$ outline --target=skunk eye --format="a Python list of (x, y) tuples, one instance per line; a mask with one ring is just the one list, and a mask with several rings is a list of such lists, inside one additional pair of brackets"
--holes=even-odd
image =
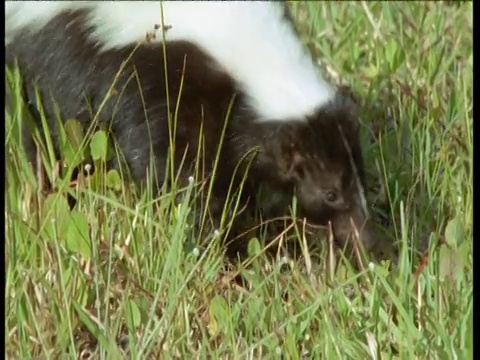
[(324, 192), (324, 196), (326, 201), (330, 203), (333, 203), (337, 201), (338, 197), (338, 195), (336, 191), (334, 190), (328, 190)]

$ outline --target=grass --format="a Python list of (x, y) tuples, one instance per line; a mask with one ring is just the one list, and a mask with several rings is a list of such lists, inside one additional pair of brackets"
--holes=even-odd
[[(18, 143), (19, 109), (6, 113), (5, 310), (6, 358), (120, 358), (126, 348), (132, 358), (276, 358), (375, 359), (472, 358), (473, 346), (472, 214), (473, 210), (472, 37), (472, 2), (459, 5), (436, 2), (309, 2), (292, 4), (302, 35), (334, 81), (348, 84), (359, 98), (362, 110), (364, 148), (375, 212), (386, 219), (386, 242), (397, 241), (400, 251), (397, 267), (371, 263), (353, 271), (341, 257), (334, 266), (327, 254), (314, 268), (308, 260), (270, 262), (264, 256), (255, 257), (248, 269), (239, 265), (226, 269), (216, 240), (200, 251), (191, 235), (190, 220), (194, 213), (188, 201), (198, 191), (195, 184), (187, 185), (183, 203), (172, 207), (172, 194), (165, 193), (155, 204), (148, 192), (140, 197), (129, 188), (120, 186), (116, 174), (81, 177), (74, 190), (80, 197), (74, 210), (70, 211), (63, 191), (43, 195)], [(248, 284), (240, 287), (232, 278), (240, 272)], [(253, 255), (262, 251), (254, 240), (248, 246)], [(103, 149), (89, 147), (101, 161)], [(59, 189), (67, 186), (57, 179)]]

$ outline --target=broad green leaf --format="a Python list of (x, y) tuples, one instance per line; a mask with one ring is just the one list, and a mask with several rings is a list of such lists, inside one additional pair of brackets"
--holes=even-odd
[(455, 218), (450, 220), (447, 225), (445, 231), (445, 240), (448, 245), (453, 248), (457, 248), (459, 246), (464, 242), (465, 238), (465, 232), (462, 224), (459, 218)]
[(98, 130), (93, 136), (90, 142), (90, 150), (92, 158), (96, 161), (100, 160), (105, 161), (107, 157), (108, 145), (108, 138), (104, 130)]
[(129, 300), (126, 304), (126, 317), (128, 325), (131, 330), (133, 330), (138, 327), (142, 323), (142, 319), (140, 310), (135, 301), (133, 300)]
[(78, 253), (86, 260), (90, 259), (91, 255), (91, 251), (89, 237), (89, 226), (87, 218), (87, 215), (81, 212), (73, 212), (71, 216), (66, 234), (66, 245), (68, 249), (73, 252)]
[(121, 190), (123, 184), (119, 173), (115, 170), (109, 170), (106, 176), (106, 183), (108, 187), (118, 191)]
[(262, 251), (262, 248), (260, 242), (257, 238), (254, 238), (250, 240), (248, 244), (248, 255), (251, 256), (259, 255)]

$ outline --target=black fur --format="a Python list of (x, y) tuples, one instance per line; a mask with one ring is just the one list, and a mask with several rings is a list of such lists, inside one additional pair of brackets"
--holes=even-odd
[[(283, 195), (285, 200), (295, 193), (299, 200), (300, 214), (314, 222), (324, 224), (330, 220), (341, 225), (336, 233), (341, 240), (347, 237), (346, 224), (350, 215), (361, 227), (365, 219), (358, 205), (358, 190), (348, 151), (341, 139), (344, 135), (351, 149), (362, 183), (364, 179), (363, 164), (353, 103), (340, 94), (306, 119), (293, 119), (286, 121), (255, 122), (256, 116), (246, 105), (242, 93), (237, 91), (234, 81), (206, 54), (193, 44), (185, 42), (172, 42), (167, 44), (167, 70), (171, 112), (174, 113), (182, 83), (175, 141), (176, 167), (184, 157), (188, 166), (183, 168), (183, 180), (191, 175), (198, 151), (200, 128), (203, 124), (205, 148), (201, 160), (208, 176), (215, 159), (229, 105), (234, 101), (223, 145), (214, 190), (217, 205), (223, 203), (231, 180), (238, 185), (249, 161), (244, 161), (239, 175), (234, 175), (234, 169), (246, 153), (253, 151), (246, 159), (252, 161), (244, 195), (250, 209), (255, 206), (256, 193), (261, 186)], [(34, 34), (27, 31), (20, 33), (6, 48), (6, 61), (10, 66), (17, 58), (24, 77), (27, 101), (33, 102), (34, 97), (33, 83), (37, 83), (41, 91), (45, 112), (52, 121), (50, 130), (55, 137), (55, 112), (52, 97), (57, 101), (63, 119), (76, 118), (86, 126), (90, 125), (94, 114), (98, 112), (122, 63), (133, 53), (132, 57), (118, 77), (113, 93), (100, 112), (99, 124), (108, 124), (135, 180), (141, 183), (145, 178), (151, 154), (154, 154), (156, 174), (161, 185), (164, 179), (169, 143), (169, 128), (162, 45), (150, 43), (142, 45), (133, 52), (133, 46), (113, 51), (99, 52), (98, 47), (87, 38), (90, 29), (84, 28), (85, 11), (76, 11), (61, 14), (48, 23), (41, 31)], [(35, 156), (31, 145), (29, 151), (33, 162)], [(286, 204), (279, 204), (278, 209), (286, 210)], [(366, 243), (371, 246), (371, 236), (367, 236)]]

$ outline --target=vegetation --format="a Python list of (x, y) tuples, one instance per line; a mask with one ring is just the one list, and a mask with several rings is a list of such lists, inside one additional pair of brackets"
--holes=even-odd
[[(72, 164), (88, 154), (94, 159), (96, 171), (91, 176), (80, 174), (75, 182), (58, 171), (58, 165), (45, 150), (44, 163), (55, 191), (42, 192), (44, 179), (28, 165), (20, 144), (19, 122), (27, 116), (16, 96), (12, 112), (6, 110), (6, 193), (5, 228), (6, 309), (5, 336), (7, 358), (120, 358), (128, 352), (132, 358), (220, 358), (425, 359), (467, 359), (473, 357), (473, 286), (472, 273), (473, 151), (472, 96), (473, 82), (472, 3), (416, 2), (293, 2), (292, 7), (302, 35), (326, 69), (332, 81), (349, 85), (362, 107), (363, 139), (372, 202), (378, 216), (385, 219), (385, 242), (396, 242), (400, 251), (397, 264), (370, 262), (353, 271), (346, 260), (323, 251), (315, 265), (307, 248), (298, 260), (282, 257), (274, 261), (262, 255), (258, 240), (250, 242), (251, 264), (226, 267), (217, 241), (222, 233), (212, 232), (209, 244), (196, 244), (189, 227), (195, 211), (188, 203), (198, 190), (195, 182), (154, 199), (148, 192), (140, 194), (121, 182), (118, 172), (101, 173), (108, 156), (105, 133), (99, 132), (86, 144), (74, 120), (65, 125), (63, 154)], [(7, 72), (15, 93), (19, 91), (16, 72)], [(286, 229), (302, 240), (302, 231), (291, 224)], [(66, 193), (74, 194), (78, 201), (71, 211)], [(184, 194), (181, 204), (173, 204), (178, 191)], [(241, 287), (234, 279), (241, 273), (246, 283)], [(87, 145), (81, 154), (76, 151), (82, 142)]]

